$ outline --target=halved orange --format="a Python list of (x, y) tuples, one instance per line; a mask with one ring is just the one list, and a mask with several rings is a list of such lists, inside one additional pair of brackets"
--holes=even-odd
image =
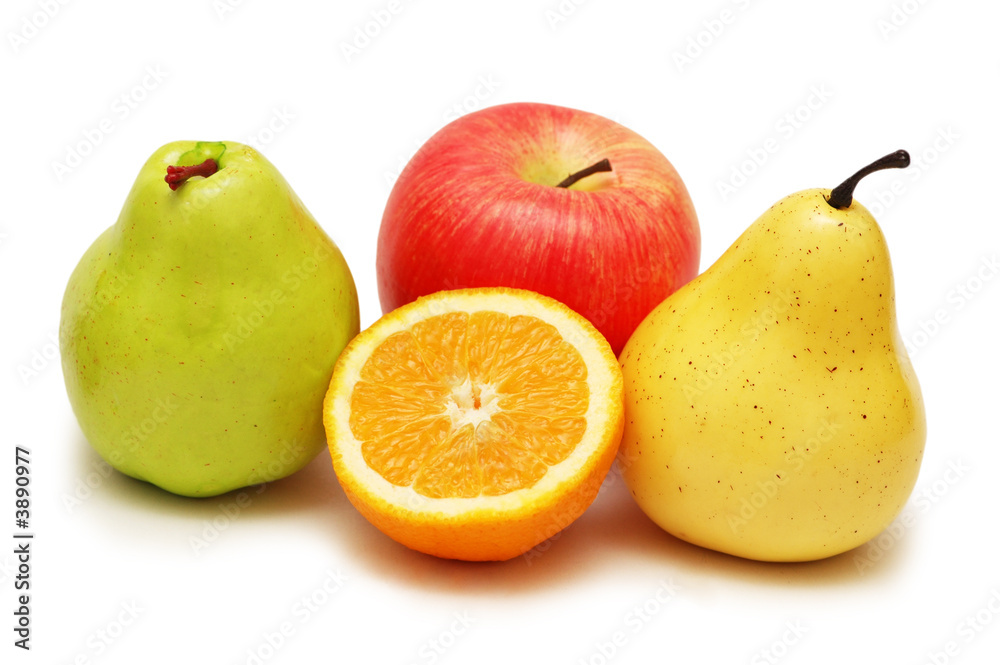
[(505, 560), (524, 553), (572, 523), (593, 501), (618, 449), (623, 427), (623, 385), (620, 367), (607, 341), (588, 321), (559, 302), (530, 291), (501, 288), (481, 288), (439, 292), (389, 312), (352, 341), (337, 360), (324, 406), (324, 420), (335, 472), (350, 502), (381, 531), (412, 549), (442, 557), (469, 560)]

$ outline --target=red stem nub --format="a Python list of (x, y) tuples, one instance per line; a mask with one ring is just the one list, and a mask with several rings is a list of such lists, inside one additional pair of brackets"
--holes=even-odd
[(169, 185), (171, 190), (175, 190), (190, 178), (195, 176), (208, 177), (214, 174), (218, 171), (218, 164), (214, 159), (209, 158), (200, 164), (188, 166), (168, 166), (165, 180)]

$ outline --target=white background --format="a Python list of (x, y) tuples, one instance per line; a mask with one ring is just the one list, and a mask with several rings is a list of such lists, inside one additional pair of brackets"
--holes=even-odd
[[(0, 237), (3, 458), (0, 466), (0, 573), (3, 663), (232, 663), (261, 662), (498, 663), (995, 663), (1000, 649), (1000, 543), (998, 533), (997, 329), (997, 139), (1000, 7), (995, 3), (900, 0), (654, 2), (402, 1), (383, 28), (389, 0), (332, 3), (188, 0), (165, 3), (6, 0), (0, 22), (3, 102)], [(358, 284), (363, 327), (379, 316), (374, 266), (376, 233), (392, 180), (417, 146), (459, 112), (511, 101), (540, 101), (581, 108), (619, 120), (657, 145), (681, 172), (700, 216), (705, 270), (768, 205), (800, 188), (833, 186), (875, 157), (906, 147), (916, 159), (909, 170), (871, 175), (856, 194), (877, 215), (893, 254), (900, 330), (910, 345), (927, 404), (929, 437), (922, 472), (903, 520), (873, 543), (829, 560), (803, 565), (764, 565), (705, 551), (667, 536), (640, 513), (614, 474), (590, 510), (544, 550), (501, 564), (461, 564), (412, 553), (377, 532), (345, 501), (325, 452), (299, 474), (266, 487), (206, 500), (183, 499), (103, 469), (78, 429), (65, 394), (55, 341), (62, 291), (83, 250), (114, 220), (140, 166), (157, 146), (176, 139), (250, 141), (273, 161), (345, 254)], [(14, 445), (33, 450), (32, 647), (29, 654), (13, 647)], [(746, 161), (771, 139), (777, 147), (760, 166)], [(357, 40), (362, 47), (348, 57), (343, 46)], [(725, 196), (719, 183), (739, 184)]]

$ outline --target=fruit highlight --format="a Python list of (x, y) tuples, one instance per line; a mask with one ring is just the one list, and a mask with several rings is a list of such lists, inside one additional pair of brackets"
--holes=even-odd
[(624, 478), (640, 507), (665, 530), (694, 544), (747, 558), (771, 561), (802, 561), (828, 557), (856, 547), (878, 535), (899, 513), (914, 487), (922, 459), (926, 433), (923, 399), (896, 323), (893, 277), (885, 238), (871, 214), (850, 196), (858, 180), (877, 169), (904, 165), (906, 153), (898, 152), (861, 170), (836, 190), (810, 189), (790, 195), (769, 208), (708, 270), (660, 304), (633, 333), (621, 356), (625, 387), (626, 422), (620, 456)]
[(357, 294), (347, 262), (274, 166), (251, 147), (235, 143), (181, 141), (162, 146), (143, 165), (115, 223), (91, 245), (71, 275), (64, 294), (60, 325), (60, 348), (67, 393), (83, 433), (96, 451), (117, 470), (183, 496), (209, 496), (291, 475), (313, 458), (324, 446), (321, 405), (335, 359), (359, 327)]
[(325, 402), (325, 421), (334, 468), (348, 498), (375, 527), (407, 547), (438, 556), (469, 560), (505, 560), (524, 553), (574, 521), (593, 500), (617, 450), (622, 428), (621, 372), (608, 343), (586, 320), (556, 301), (532, 292), (512, 289), (484, 288), (440, 292), (395, 310), (356, 337), (338, 360)]
[(555, 298), (587, 318), (607, 339), (617, 354), (636, 326), (661, 300), (697, 274), (700, 251), (700, 233), (694, 207), (681, 177), (664, 155), (651, 143), (622, 125), (592, 113), (545, 104), (515, 103), (485, 108), (452, 121), (427, 141), (404, 168), (386, 203), (379, 233), (376, 263), (380, 303), (384, 314), (423, 295), (445, 290), (474, 287), (505, 287), (527, 289)]

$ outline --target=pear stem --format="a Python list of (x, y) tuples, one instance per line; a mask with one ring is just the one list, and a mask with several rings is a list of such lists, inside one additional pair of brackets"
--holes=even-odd
[(906, 150), (898, 150), (873, 162), (857, 172), (835, 188), (827, 199), (828, 204), (837, 209), (845, 209), (851, 206), (855, 187), (861, 179), (874, 172), (891, 168), (906, 168), (910, 163), (910, 156)]
[(586, 168), (572, 174), (557, 185), (560, 188), (568, 188), (580, 180), (595, 173), (602, 172), (609, 172), (613, 170), (609, 160), (606, 158)]
[(210, 158), (199, 164), (188, 166), (167, 166), (167, 174), (164, 179), (169, 185), (171, 190), (175, 190), (190, 178), (195, 176), (208, 177), (214, 174), (218, 171), (218, 164), (214, 159)]

